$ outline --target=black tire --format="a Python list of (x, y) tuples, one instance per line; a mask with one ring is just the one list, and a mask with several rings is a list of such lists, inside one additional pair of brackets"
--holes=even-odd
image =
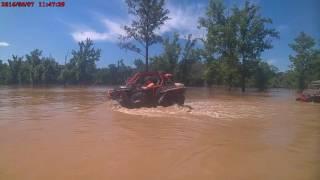
[(176, 103), (180, 106), (184, 105), (185, 100), (185, 96), (183, 95), (178, 95), (176, 98)]
[(172, 100), (168, 94), (164, 94), (162, 95), (161, 95), (158, 101), (158, 104), (162, 106), (167, 107), (171, 105), (173, 105), (174, 102)]
[(137, 92), (133, 94), (132, 94), (130, 98), (130, 103), (131, 107), (135, 108), (142, 107), (145, 103), (145, 98), (146, 100), (145, 93), (141, 92)]

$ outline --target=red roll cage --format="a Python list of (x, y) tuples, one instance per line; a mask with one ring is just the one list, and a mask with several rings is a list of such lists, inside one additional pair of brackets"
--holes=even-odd
[(156, 76), (160, 78), (160, 83), (159, 81), (158, 85), (163, 85), (164, 79), (164, 74), (166, 73), (158, 72), (139, 72), (137, 73), (133, 76), (127, 80), (126, 85), (132, 85), (136, 84), (139, 79), (144, 78), (147, 76)]

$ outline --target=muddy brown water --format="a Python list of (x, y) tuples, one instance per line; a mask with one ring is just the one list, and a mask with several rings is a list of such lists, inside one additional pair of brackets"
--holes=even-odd
[(128, 110), (120, 107), (115, 103), (107, 100), (105, 96), (106, 87), (76, 88), (19, 88), (1, 87), (0, 92), (0, 180), (100, 180), (104, 179), (143, 180), (193, 180), (197, 179), (238, 180), (316, 180), (320, 179), (320, 104), (295, 102), (295, 92), (286, 90), (274, 90), (264, 93), (249, 93), (243, 94), (236, 92), (229, 93), (222, 90), (201, 88), (188, 88), (186, 107), (146, 108)]

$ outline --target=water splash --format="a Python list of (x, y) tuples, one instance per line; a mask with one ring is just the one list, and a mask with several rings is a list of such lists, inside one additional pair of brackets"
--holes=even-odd
[[(126, 114), (133, 115), (152, 117), (171, 117), (188, 119), (199, 118), (203, 117), (208, 118), (220, 119), (229, 120), (240, 118), (244, 118), (253, 115), (257, 116), (260, 112), (258, 107), (248, 104), (244, 104), (240, 106), (235, 109), (233, 103), (229, 102), (215, 101), (204, 101), (186, 102), (184, 106), (172, 105), (174, 106), (164, 107), (160, 106), (156, 107), (145, 107), (133, 109), (130, 109), (123, 107), (114, 101), (107, 102), (113, 111), (115, 111)], [(247, 113), (249, 109), (253, 113)]]

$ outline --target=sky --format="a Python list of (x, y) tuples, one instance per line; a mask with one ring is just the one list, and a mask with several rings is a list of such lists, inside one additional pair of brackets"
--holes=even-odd
[[(115, 62), (120, 59), (124, 59), (126, 64), (132, 65), (134, 59), (141, 57), (133, 52), (123, 50), (118, 47), (118, 36), (124, 33), (122, 29), (123, 26), (130, 23), (130, 18), (127, 12), (127, 7), (124, 0), (65, 0), (65, 7), (47, 7), (47, 8), (35, 6), (31, 8), (16, 8), (0, 7), (0, 59), (5, 61), (13, 55), (23, 56), (36, 48), (43, 50), (43, 56), (52, 56), (60, 63), (64, 63), (66, 58), (70, 58), (72, 49), (77, 49), (77, 42), (90, 38), (95, 42), (95, 47), (100, 48), (102, 52), (98, 66), (103, 67)], [(280, 33), (280, 39), (273, 40), (273, 49), (267, 50), (262, 55), (263, 59), (283, 71), (288, 70), (290, 63), (288, 56), (293, 53), (288, 44), (292, 43), (295, 37), (302, 31), (303, 31), (315, 38), (318, 44), (320, 44), (320, 0), (254, 0), (252, 1), (261, 7), (261, 14), (273, 20), (271, 27), (276, 28)], [(182, 37), (192, 33), (194, 37), (203, 37), (205, 33), (203, 30), (197, 28), (199, 17), (204, 15), (208, 0), (166, 0), (166, 6), (170, 12), (169, 16), (170, 20), (157, 31), (160, 35), (167, 36), (175, 32), (179, 32)], [(244, 0), (225, 0), (225, 4), (228, 8), (234, 5), (243, 5)], [(151, 47), (151, 55), (156, 55), (162, 52), (161, 46), (156, 45)]]

